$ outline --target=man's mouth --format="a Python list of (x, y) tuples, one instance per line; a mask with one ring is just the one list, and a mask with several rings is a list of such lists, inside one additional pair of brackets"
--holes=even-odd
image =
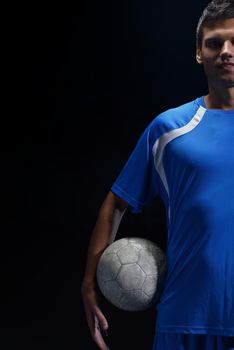
[(230, 70), (234, 70), (234, 63), (232, 62), (226, 62), (228, 63), (223, 63), (220, 65), (220, 69), (221, 68), (228, 71)]

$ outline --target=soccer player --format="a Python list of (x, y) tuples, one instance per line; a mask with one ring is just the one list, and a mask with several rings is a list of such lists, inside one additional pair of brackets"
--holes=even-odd
[(141, 136), (136, 146), (103, 202), (91, 237), (85, 274), (81, 289), (88, 323), (92, 337), (100, 349), (104, 350), (108, 349), (101, 334), (100, 328), (107, 329), (108, 323), (99, 306), (95, 286), (95, 276), (97, 263), (102, 252), (114, 239), (123, 214), (128, 207), (134, 212), (138, 212), (157, 196), (161, 197), (165, 205), (167, 217), (167, 274), (162, 294), (157, 309), (156, 329), (153, 350), (234, 350), (234, 123), (234, 0), (212, 0), (203, 11), (197, 27), (197, 39), (196, 60), (204, 69), (208, 85), (208, 94), (197, 98), (181, 106), (164, 111), (151, 122)]

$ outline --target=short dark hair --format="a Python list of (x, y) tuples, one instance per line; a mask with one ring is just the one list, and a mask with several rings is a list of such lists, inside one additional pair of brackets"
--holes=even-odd
[(203, 27), (207, 26), (208, 27), (213, 22), (219, 20), (223, 20), (227, 19), (234, 18), (234, 0), (212, 0), (207, 6), (204, 10), (198, 22), (196, 34), (196, 43), (197, 47), (201, 47), (202, 43), (203, 35)]

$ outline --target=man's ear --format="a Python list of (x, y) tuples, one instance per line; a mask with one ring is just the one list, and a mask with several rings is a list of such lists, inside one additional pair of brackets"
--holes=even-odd
[(202, 49), (198, 48), (196, 50), (196, 60), (198, 64), (202, 64), (203, 62), (202, 57), (201, 50)]

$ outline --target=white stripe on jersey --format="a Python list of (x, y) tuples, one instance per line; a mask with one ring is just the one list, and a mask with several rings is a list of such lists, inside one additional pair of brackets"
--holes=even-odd
[(184, 126), (176, 129), (174, 129), (162, 135), (155, 143), (152, 150), (154, 158), (154, 163), (157, 171), (162, 181), (169, 198), (169, 190), (168, 183), (166, 177), (165, 171), (163, 165), (163, 153), (165, 148), (167, 144), (176, 138), (189, 132), (193, 130), (201, 121), (206, 111), (205, 107), (200, 106), (193, 118)]

